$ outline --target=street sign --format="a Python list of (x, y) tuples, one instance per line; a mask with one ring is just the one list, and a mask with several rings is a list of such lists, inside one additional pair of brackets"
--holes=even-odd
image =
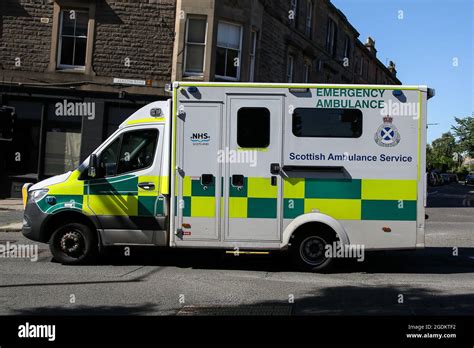
[(144, 86), (146, 85), (146, 81), (144, 80), (128, 79), (118, 78), (114, 78), (113, 81), (114, 84), (129, 85)]

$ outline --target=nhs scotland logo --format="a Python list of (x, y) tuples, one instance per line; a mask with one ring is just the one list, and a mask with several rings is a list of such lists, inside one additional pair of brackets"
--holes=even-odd
[(210, 135), (209, 137), (208, 133), (193, 133), (190, 139), (193, 145), (208, 145), (210, 141)]

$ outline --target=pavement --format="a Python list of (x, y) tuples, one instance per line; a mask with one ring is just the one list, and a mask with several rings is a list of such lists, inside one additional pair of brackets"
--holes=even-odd
[(315, 274), (296, 272), (291, 269), (283, 253), (269, 256), (236, 256), (192, 250), (166, 250), (154, 248), (132, 248), (130, 256), (125, 256), (122, 248), (110, 249), (97, 265), (83, 266), (66, 266), (53, 262), (47, 246), (26, 241), (20, 233), (0, 233), (0, 243), (38, 245), (39, 254), (36, 262), (18, 258), (0, 259), (0, 315), (55, 315), (197, 315), (247, 315), (252, 314), (283, 315), (470, 315), (474, 312), (474, 204), (474, 187), (466, 187), (458, 184), (430, 188), (427, 213), (429, 217), (426, 223), (426, 249), (414, 251), (388, 251), (367, 253), (365, 262), (361, 263), (351, 260), (342, 261), (334, 272), (326, 274)]
[(0, 232), (16, 232), (21, 231), (22, 226), (23, 208), (23, 203), (21, 199), (0, 199)]

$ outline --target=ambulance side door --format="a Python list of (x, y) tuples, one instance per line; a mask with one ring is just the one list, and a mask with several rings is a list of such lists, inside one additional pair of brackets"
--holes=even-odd
[(98, 172), (96, 178), (90, 178), (84, 183), (88, 207), (97, 217), (103, 229), (103, 241), (104, 245), (125, 243), (138, 244), (156, 244), (155, 232), (165, 230), (165, 215), (164, 198), (161, 194), (159, 175), (161, 166), (163, 125), (144, 125), (121, 131), (98, 152)]
[(282, 140), (283, 96), (234, 95), (227, 98), (227, 105), (228, 139), (227, 143), (226, 176), (224, 180), (226, 203), (226, 226), (225, 241), (232, 242), (274, 242), (280, 240), (281, 203), (281, 192), (282, 178), (279, 172), (278, 168), (282, 162)]

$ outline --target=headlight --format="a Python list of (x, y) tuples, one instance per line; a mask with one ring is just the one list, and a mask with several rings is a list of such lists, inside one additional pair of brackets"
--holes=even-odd
[(39, 189), (35, 190), (29, 191), (28, 196), (28, 200), (34, 202), (40, 201), (40, 200), (46, 196), (49, 190), (47, 189)]

